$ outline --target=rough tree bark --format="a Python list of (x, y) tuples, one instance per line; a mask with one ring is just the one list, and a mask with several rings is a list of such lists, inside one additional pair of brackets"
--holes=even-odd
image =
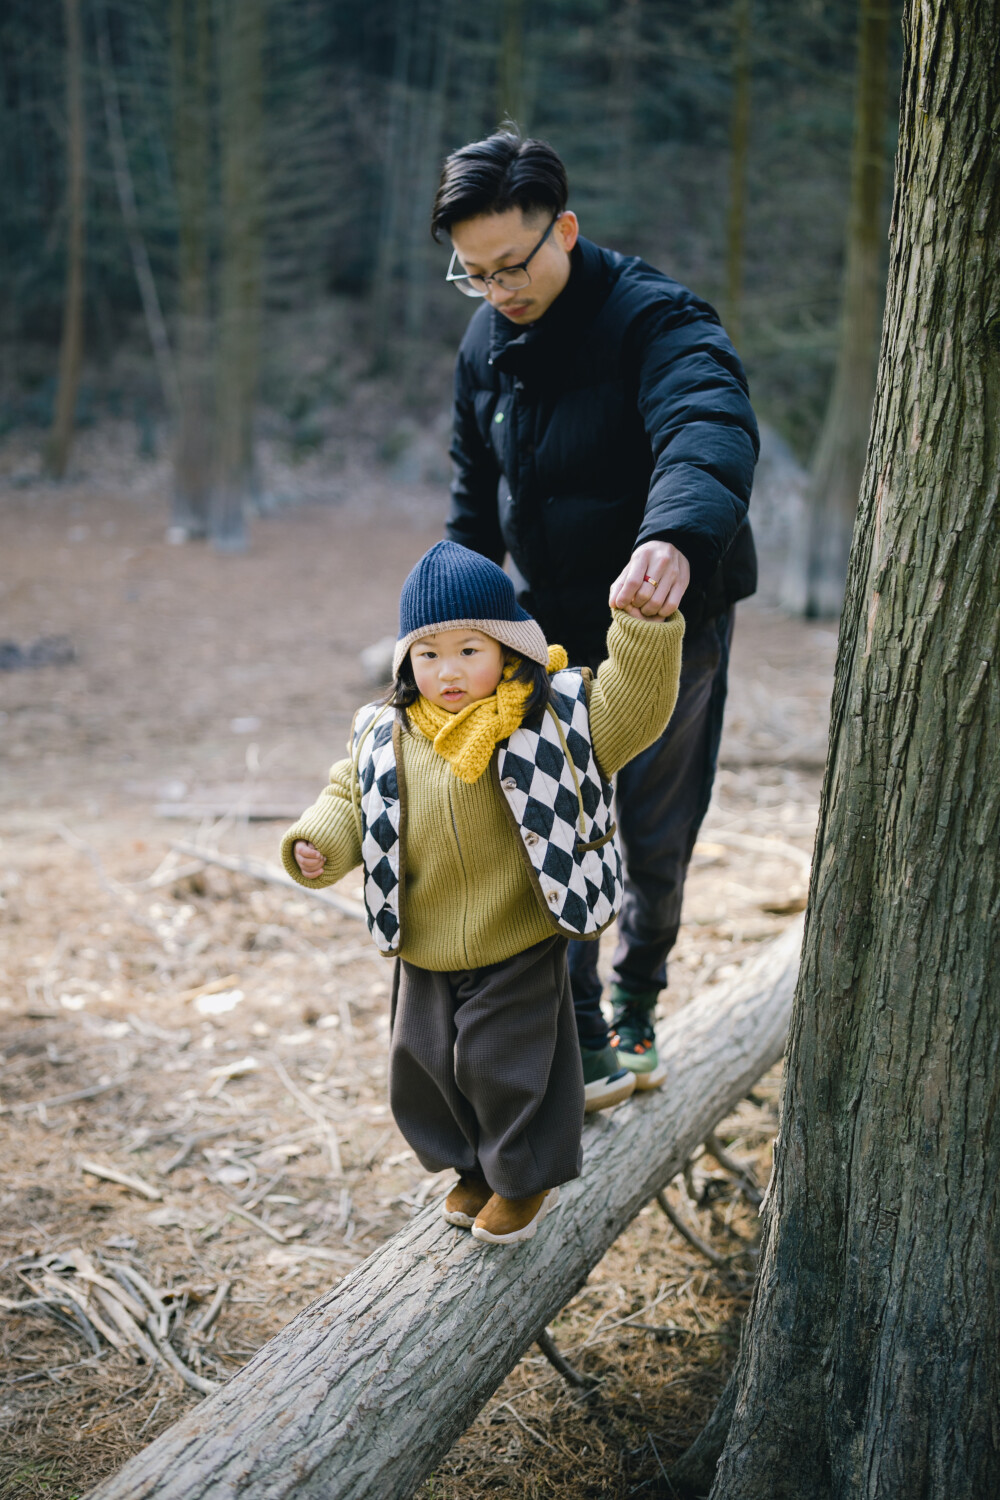
[(55, 413), (46, 453), (46, 469), (54, 479), (65, 475), (73, 435), (83, 340), (85, 166), (82, 35), (79, 0), (64, 0), (66, 36), (66, 123), (68, 178), (68, 219), (67, 272)]
[(886, 159), (889, 0), (860, 0), (856, 108), (851, 170), (851, 190), (837, 359), (831, 392), (813, 460), (810, 489), (806, 614), (815, 617), (836, 617), (841, 611), (852, 533), (865, 461), (874, 396), (881, 294), (882, 206)]
[(171, 528), (178, 538), (207, 536), (212, 476), (213, 430), (213, 394), (209, 281), (210, 113), (210, 0), (171, 0), (170, 22), (178, 223), (177, 425), (175, 439)]
[(782, 1053), (801, 939), (799, 922), (728, 982), (702, 995), (661, 1026), (658, 1041), (670, 1073), (665, 1089), (633, 1099), (611, 1118), (593, 1116), (586, 1129), (584, 1175), (563, 1189), (563, 1204), (534, 1240), (512, 1249), (486, 1247), (444, 1224), (436, 1202), (332, 1291), (304, 1310), (224, 1387), (92, 1493), (95, 1500), (406, 1500), (642, 1206), (679, 1171), (694, 1147)]
[(909, 0), (888, 296), (873, 427), (841, 630), (828, 763), (799, 982), (790, 1034), (786, 1090), (761, 1263), (740, 1360), (738, 1397), (712, 1500), (875, 1500), (885, 1496), (975, 1500), (1000, 1493), (1000, 1271), (997, 1200), (1000, 1177), (1000, 678), (997, 655), (1000, 632), (1000, 152), (1000, 9), (996, 0)]

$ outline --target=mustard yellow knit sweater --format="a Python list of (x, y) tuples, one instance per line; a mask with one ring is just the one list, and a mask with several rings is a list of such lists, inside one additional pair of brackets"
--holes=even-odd
[[(435, 971), (472, 968), (503, 961), (550, 936), (552, 928), (532, 886), (516, 833), (489, 772), (470, 785), (460, 781), (426, 736), (413, 726), (401, 738), (407, 801), (404, 924), (400, 954), (407, 962)], [(645, 621), (615, 610), (608, 636), (608, 655), (593, 684), (590, 705), (591, 736), (599, 766), (607, 779), (660, 735), (676, 704), (684, 624), (679, 612), (666, 622)], [(283, 837), (281, 853), (285, 869), (301, 885), (318, 889), (333, 884), (362, 862), (350, 790), (350, 758), (332, 765), (329, 786)], [(304, 878), (293, 857), (293, 844), (299, 839), (309, 841), (326, 856), (325, 872), (316, 881)]]

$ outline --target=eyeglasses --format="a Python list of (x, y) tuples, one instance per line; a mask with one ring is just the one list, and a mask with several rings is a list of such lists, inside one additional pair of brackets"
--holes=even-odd
[(489, 275), (470, 275), (463, 273), (455, 274), (454, 269), (457, 259), (457, 250), (453, 252), (446, 277), (463, 295), (474, 298), (486, 297), (491, 283), (505, 290), (514, 291), (528, 286), (532, 280), (527, 266), (550, 236), (555, 224), (562, 215), (557, 213), (542, 236), (523, 262), (512, 266), (504, 267)]

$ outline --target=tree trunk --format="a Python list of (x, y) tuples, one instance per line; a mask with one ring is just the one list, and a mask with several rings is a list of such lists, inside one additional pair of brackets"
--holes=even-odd
[(64, 0), (66, 35), (66, 120), (68, 179), (68, 223), (67, 272), (55, 413), (46, 456), (46, 468), (51, 477), (58, 479), (64, 477), (73, 436), (83, 339), (85, 168), (82, 37), (79, 0)]
[(743, 273), (751, 96), (750, 44), (751, 40), (751, 0), (733, 0), (732, 99), (730, 126), (730, 172), (726, 240), (726, 326), (730, 337), (738, 344), (742, 334)]
[(422, 27), (428, 55), (423, 72), (427, 82), (411, 102), (411, 127), (409, 131), (412, 163), (406, 177), (410, 201), (404, 272), (403, 328), (407, 345), (407, 357), (415, 374), (426, 367), (426, 349), (423, 340), (429, 278), (440, 261), (440, 252), (433, 246), (428, 227), (428, 212), (441, 166), (441, 146), (456, 18), (453, 0), (434, 0)]
[(910, 0), (904, 20), (906, 49), (888, 297), (874, 421), (842, 622), (828, 762), (764, 1249), (740, 1360), (739, 1395), (712, 1500), (872, 1500), (925, 1497), (971, 1500), (1000, 1493), (1000, 1270), (996, 1205), (1000, 1170), (1000, 796), (998, 640), (1000, 633), (1000, 202), (995, 131), (1000, 112), (1000, 9), (994, 0)]
[(178, 389), (173, 357), (139, 218), (122, 121), (108, 33), (107, 11), (103, 10), (99, 18), (97, 36), (99, 68), (109, 146), (120, 205), (159, 379), (164, 403), (168, 415), (175, 416), (178, 405)]
[(214, 437), (209, 282), (210, 115), (210, 39), (209, 0), (171, 0), (171, 39), (178, 231), (179, 303), (177, 337), (178, 406), (175, 440), (172, 529), (179, 539), (208, 535)]
[(387, 367), (390, 360), (391, 331), (396, 323), (394, 296), (397, 269), (399, 228), (405, 190), (404, 157), (408, 140), (410, 69), (414, 38), (413, 7), (408, 0), (397, 0), (395, 15), (393, 75), (389, 83), (383, 165), (382, 196), (371, 293), (372, 315), (372, 337), (375, 369)]
[(507, 117), (517, 125), (523, 133), (527, 133), (526, 106), (524, 83), (524, 0), (502, 0), (500, 45), (498, 60), (498, 110), (500, 121)]
[(630, 1220), (680, 1170), (693, 1149), (782, 1053), (801, 938), (799, 923), (752, 960), (734, 980), (706, 992), (661, 1026), (658, 1041), (670, 1074), (665, 1089), (638, 1097), (611, 1116), (593, 1116), (586, 1128), (583, 1177), (564, 1188), (562, 1206), (535, 1239), (512, 1249), (487, 1247), (444, 1224), (435, 1202), (339, 1285), (302, 1312), (222, 1389), (96, 1489), (90, 1500), (384, 1500), (409, 1497), (552, 1317), (563, 1307)]
[(814, 617), (838, 616), (842, 605), (849, 552), (870, 427), (874, 394), (881, 294), (882, 210), (887, 112), (889, 0), (860, 0), (857, 99), (851, 173), (851, 192), (839, 344), (833, 384), (812, 467), (808, 539), (807, 614)]
[(497, 46), (494, 16), (491, 10), (481, 8), (464, 18), (464, 25), (457, 31), (454, 43), (457, 60), (448, 108), (448, 125), (450, 144), (483, 138), (496, 128), (496, 52)]
[(636, 146), (636, 111), (639, 82), (637, 66), (640, 48), (641, 0), (622, 0), (611, 19), (610, 62), (607, 139), (610, 158), (607, 193), (608, 200), (615, 205), (615, 224), (623, 242), (644, 228), (641, 217), (642, 193), (636, 194), (635, 172)]
[(262, 129), (262, 73), (264, 30), (264, 0), (225, 0), (219, 43), (221, 98), (222, 250), (220, 274), (220, 324), (216, 391), (217, 465), (210, 512), (212, 542), (222, 550), (240, 550), (245, 544), (245, 510), (253, 489), (253, 420), (258, 385), (263, 184)]

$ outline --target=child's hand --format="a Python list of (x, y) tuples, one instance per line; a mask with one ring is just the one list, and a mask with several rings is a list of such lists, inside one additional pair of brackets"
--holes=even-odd
[(326, 863), (325, 858), (319, 850), (309, 842), (302, 840), (297, 840), (293, 846), (293, 856), (302, 874), (308, 879), (318, 879), (322, 874)]
[(666, 619), (673, 617), (654, 614), (650, 615), (645, 613), (633, 605), (629, 605), (619, 610), (633, 618), (653, 623), (665, 623)]

